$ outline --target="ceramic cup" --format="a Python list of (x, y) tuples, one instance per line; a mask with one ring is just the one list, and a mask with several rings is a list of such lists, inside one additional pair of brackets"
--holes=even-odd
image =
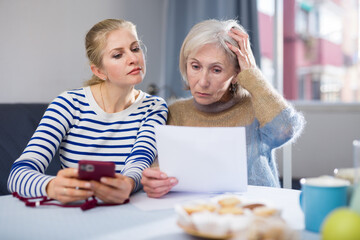
[(322, 223), (325, 218), (330, 212), (339, 207), (346, 206), (347, 204), (347, 189), (350, 184), (349, 181), (328, 176), (321, 176), (323, 177), (302, 179), (300, 180), (301, 186), (300, 205), (304, 213), (305, 219), (305, 229), (309, 231), (315, 232), (319, 232)]

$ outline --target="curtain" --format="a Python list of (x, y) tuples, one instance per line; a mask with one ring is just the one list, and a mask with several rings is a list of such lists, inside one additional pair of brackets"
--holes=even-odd
[(258, 29), (257, 0), (169, 0), (167, 3), (166, 12), (165, 35), (165, 61), (163, 86), (165, 94), (164, 98), (170, 101), (175, 98), (189, 97), (191, 92), (184, 90), (185, 86), (180, 74), (178, 65), (179, 61), (179, 52), (183, 41), (192, 26), (201, 21), (213, 18), (222, 20), (233, 19), (237, 19), (242, 26), (246, 29), (249, 35), (252, 48), (257, 63), (260, 68), (260, 55)]

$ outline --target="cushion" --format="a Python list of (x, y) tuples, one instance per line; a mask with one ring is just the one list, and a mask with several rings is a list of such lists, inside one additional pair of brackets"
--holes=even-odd
[[(35, 103), (29, 104), (0, 104), (0, 195), (9, 194), (7, 187), (7, 181), (12, 164), (22, 153), (37, 127), (48, 105), (49, 104)], [(51, 175), (55, 175), (60, 168), (60, 162), (58, 152), (46, 171), (47, 174)]]

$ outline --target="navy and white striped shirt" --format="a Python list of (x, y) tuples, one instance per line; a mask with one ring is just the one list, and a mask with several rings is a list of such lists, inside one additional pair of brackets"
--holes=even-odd
[(157, 155), (154, 131), (154, 126), (165, 124), (168, 112), (166, 102), (159, 97), (151, 96), (141, 91), (135, 102), (129, 107), (123, 111), (111, 114), (104, 112), (97, 104), (89, 87), (65, 92), (58, 96), (49, 106), (23, 153), (13, 164), (8, 181), (8, 189), (12, 192), (16, 192), (25, 197), (46, 196), (46, 187), (48, 183), (54, 176), (46, 176), (44, 172), (58, 149), (60, 157), (62, 168), (77, 168), (79, 160), (113, 161), (116, 165), (116, 172), (132, 178), (135, 182), (134, 192), (139, 189), (142, 170), (150, 166)]

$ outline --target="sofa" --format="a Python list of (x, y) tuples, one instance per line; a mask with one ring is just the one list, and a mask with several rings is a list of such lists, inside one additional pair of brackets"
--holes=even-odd
[[(7, 181), (12, 164), (22, 153), (37, 127), (48, 105), (49, 104), (37, 103), (33, 103), (29, 104), (0, 104), (0, 195), (10, 194), (7, 189)], [(60, 168), (59, 154), (57, 153), (45, 173), (51, 175), (56, 175), (56, 174)]]

